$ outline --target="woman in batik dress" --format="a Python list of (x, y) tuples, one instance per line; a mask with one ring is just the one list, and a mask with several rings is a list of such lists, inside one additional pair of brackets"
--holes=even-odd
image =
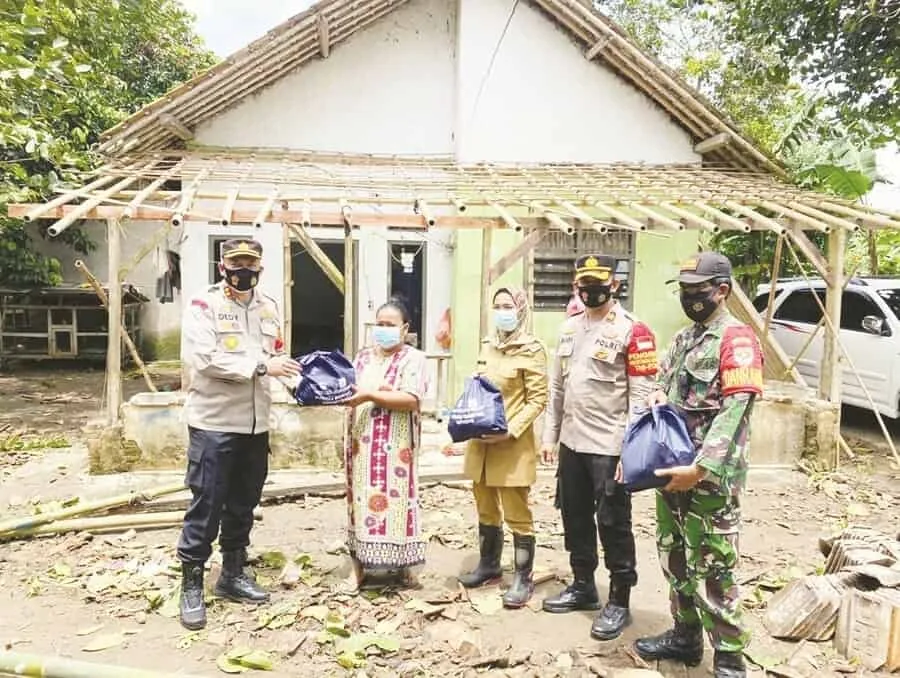
[(353, 572), (344, 586), (357, 591), (367, 570), (400, 570), (407, 585), (415, 584), (410, 568), (424, 563), (426, 545), (420, 534), (420, 513), (417, 477), (421, 433), (420, 404), (427, 390), (425, 354), (405, 343), (410, 317), (402, 304), (392, 301), (378, 309), (373, 335), (375, 345), (361, 350), (355, 360), (357, 380), (356, 393), (347, 404), (350, 408), (345, 439), (345, 462), (349, 524), (347, 547), (353, 563)]

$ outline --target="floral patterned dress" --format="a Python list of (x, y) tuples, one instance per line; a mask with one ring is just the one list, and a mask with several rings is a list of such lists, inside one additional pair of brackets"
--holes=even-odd
[[(345, 463), (349, 525), (347, 546), (351, 555), (366, 569), (387, 569), (409, 567), (423, 563), (425, 559), (425, 543), (420, 536), (420, 523), (418, 499), (418, 460), (421, 435), (421, 420), (418, 412), (394, 411), (376, 407), (371, 403), (365, 403), (350, 411), (345, 439)], [(364, 348), (357, 356), (355, 363), (358, 384), (362, 390), (394, 390), (409, 393), (422, 400), (427, 390), (426, 357), (421, 351), (406, 346), (390, 356), (375, 348)]]

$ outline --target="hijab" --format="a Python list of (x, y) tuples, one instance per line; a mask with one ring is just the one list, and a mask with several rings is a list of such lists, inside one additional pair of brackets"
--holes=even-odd
[(525, 333), (530, 312), (527, 293), (521, 288), (508, 286), (499, 288), (495, 293), (494, 298), (499, 294), (505, 292), (511, 296), (516, 310), (517, 322), (516, 328), (508, 332), (495, 328), (493, 343), (498, 349), (503, 350), (526, 343), (531, 341), (531, 337)]

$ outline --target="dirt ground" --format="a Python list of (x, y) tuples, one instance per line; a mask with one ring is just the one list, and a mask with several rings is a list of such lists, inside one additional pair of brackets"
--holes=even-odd
[[(589, 639), (590, 614), (549, 615), (539, 610), (541, 597), (557, 593), (568, 571), (558, 514), (552, 507), (551, 476), (543, 474), (534, 492), (540, 574), (549, 579), (539, 586), (531, 607), (516, 612), (499, 609), (500, 589), (484, 589), (462, 597), (454, 577), (475, 562), (474, 510), (468, 490), (441, 485), (422, 491), (429, 548), (419, 590), (402, 592), (383, 587), (352, 598), (335, 592), (335, 585), (346, 572), (345, 556), (340, 552), (345, 516), (342, 498), (313, 497), (264, 507), (252, 537), (258, 576), (274, 590), (272, 603), (257, 609), (213, 601), (207, 630), (189, 634), (178, 625), (174, 548), (178, 529), (91, 536), (74, 535), (0, 544), (0, 643), (16, 651), (197, 676), (220, 675), (223, 654), (244, 655), (244, 661), (272, 660), (272, 671), (249, 671), (262, 676), (323, 676), (614, 675), (614, 669), (640, 666), (626, 651), (635, 637), (664, 630), (669, 624), (666, 590), (654, 549), (652, 495), (642, 492), (634, 498), (640, 581), (633, 597), (634, 622), (621, 639), (603, 645)], [(857, 456), (837, 473), (753, 473), (745, 500), (740, 577), (754, 635), (749, 654), (756, 663), (783, 677), (866, 673), (834, 655), (829, 644), (783, 643), (769, 638), (760, 624), (767, 597), (788, 579), (815, 571), (823, 562), (816, 540), (850, 524), (863, 524), (895, 534), (900, 524), (897, 501), (900, 470), (891, 462), (870, 415), (848, 411), (846, 428)], [(82, 454), (76, 445), (81, 425), (99, 412), (103, 372), (37, 371), (0, 376), (0, 518), (30, 513), (29, 502), (62, 499), (78, 492)], [(658, 670), (668, 676), (709, 675), (710, 651), (704, 665), (692, 671), (665, 663)], [(130, 381), (125, 392), (140, 391), (140, 382)], [(602, 567), (597, 576), (603, 594), (606, 589)]]

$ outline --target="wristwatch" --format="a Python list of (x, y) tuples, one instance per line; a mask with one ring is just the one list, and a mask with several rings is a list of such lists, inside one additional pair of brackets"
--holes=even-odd
[(267, 365), (263, 362), (259, 362), (256, 367), (256, 375), (261, 377), (266, 375), (268, 371)]

